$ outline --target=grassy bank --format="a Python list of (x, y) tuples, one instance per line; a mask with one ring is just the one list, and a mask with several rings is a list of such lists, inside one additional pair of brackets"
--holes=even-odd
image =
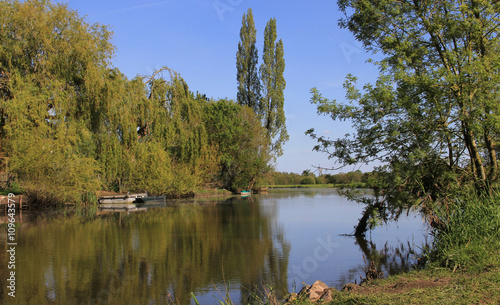
[(194, 192), (194, 198), (204, 198), (219, 197), (230, 196), (234, 194), (230, 191), (223, 189), (210, 189), (205, 188), (201, 189), (196, 189)]
[[(376, 280), (364, 286), (358, 286), (350, 291), (335, 292), (333, 301), (328, 304), (452, 304), (500, 304), (500, 266), (498, 265), (477, 273), (473, 272), (461, 271), (454, 272), (448, 269), (430, 268), (420, 271), (413, 271), (409, 273), (390, 277), (382, 280)], [(310, 304), (310, 301), (297, 301), (292, 304)]]
[[(287, 305), (307, 305), (316, 304), (339, 305), (351, 304), (368, 305), (427, 304), (500, 304), (500, 264), (478, 272), (473, 272), (461, 270), (454, 272), (448, 268), (428, 267), (422, 270), (417, 270), (383, 279), (371, 281), (360, 286), (352, 284), (345, 290), (332, 292), (332, 300), (328, 302), (318, 301), (314, 302), (306, 298), (296, 299), (283, 303)], [(284, 304), (275, 297), (272, 291), (265, 291), (255, 294), (256, 300), (247, 304), (273, 305)], [(233, 303), (228, 297), (219, 303), (225, 305), (232, 305)]]

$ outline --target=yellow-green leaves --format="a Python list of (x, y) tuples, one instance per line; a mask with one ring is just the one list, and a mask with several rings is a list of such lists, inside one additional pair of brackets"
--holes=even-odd
[[(46, 198), (56, 196), (58, 202), (77, 202), (96, 197), (91, 194), (103, 189), (121, 192), (147, 191), (152, 194), (175, 196), (190, 194), (199, 186), (217, 181), (220, 170), (220, 156), (229, 151), (243, 163), (240, 179), (247, 184), (266, 169), (269, 161), (267, 146), (269, 138), (264, 135), (260, 121), (246, 108), (239, 107), (232, 120), (237, 124), (238, 135), (230, 149), (223, 150), (220, 142), (209, 138), (205, 113), (207, 100), (193, 94), (179, 74), (165, 67), (144, 78), (137, 77), (130, 80), (109, 63), (115, 48), (110, 43), (111, 32), (104, 26), (89, 23), (65, 5), (43, 0), (24, 1), (0, 1), (0, 128), (1, 142), (0, 153), (11, 158), (10, 168), (27, 190)], [(248, 24), (251, 41), (252, 23), (250, 17)], [(219, 124), (227, 118), (218, 117)], [(230, 150), (235, 147), (244, 152)]]

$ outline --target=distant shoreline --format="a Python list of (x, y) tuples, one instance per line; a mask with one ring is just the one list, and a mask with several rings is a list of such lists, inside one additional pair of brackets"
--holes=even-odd
[(347, 184), (307, 184), (285, 185), (267, 185), (270, 189), (291, 188), (365, 188), (367, 184), (363, 183), (349, 183)]

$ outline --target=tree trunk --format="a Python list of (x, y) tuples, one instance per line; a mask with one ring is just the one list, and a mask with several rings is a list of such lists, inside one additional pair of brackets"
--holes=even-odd
[(485, 131), (484, 138), (486, 146), (488, 150), (489, 157), (490, 161), (490, 170), (488, 176), (488, 181), (492, 181), (496, 180), (498, 171), (498, 167), (496, 153), (494, 143), (489, 132), (490, 131)]
[(484, 190), (487, 186), (487, 181), (486, 174), (478, 148), (472, 132), (468, 126), (468, 122), (462, 122), (462, 130), (464, 138), (465, 143), (467, 147), (473, 168), (475, 169), (476, 187), (479, 190)]
[(376, 200), (375, 202), (368, 204), (368, 205), (365, 210), (364, 209), (363, 215), (359, 220), (357, 226), (356, 224), (354, 235), (357, 236), (365, 236), (366, 232), (368, 229), (368, 221), (370, 216), (374, 210), (379, 210), (382, 206), (382, 201)]

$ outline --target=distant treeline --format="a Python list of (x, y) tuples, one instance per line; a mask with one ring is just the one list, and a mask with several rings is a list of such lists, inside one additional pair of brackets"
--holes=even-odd
[(228, 99), (210, 99), (200, 93), (193, 93), (179, 74), (167, 68), (162, 68), (151, 75), (129, 79), (110, 64), (114, 48), (110, 41), (111, 32), (104, 26), (88, 23), (64, 4), (54, 4), (49, 1), (1, 1), (0, 6), (0, 131), (0, 157), (7, 161), (11, 187), (21, 187), (30, 197), (49, 204), (68, 202), (93, 202), (99, 190), (122, 192), (146, 192), (174, 197), (185, 196), (204, 186), (217, 186), (234, 190), (252, 187), (261, 175), (270, 169), (270, 141), (260, 120), (251, 108), (239, 105)]
[(335, 174), (324, 174), (316, 176), (313, 172), (306, 170), (302, 174), (283, 172), (273, 172), (268, 174), (265, 183), (270, 186), (275, 185), (300, 185), (323, 184), (330, 184), (355, 187), (373, 187), (378, 173), (372, 172), (366, 172), (364, 173), (358, 170), (345, 173), (343, 172)]

